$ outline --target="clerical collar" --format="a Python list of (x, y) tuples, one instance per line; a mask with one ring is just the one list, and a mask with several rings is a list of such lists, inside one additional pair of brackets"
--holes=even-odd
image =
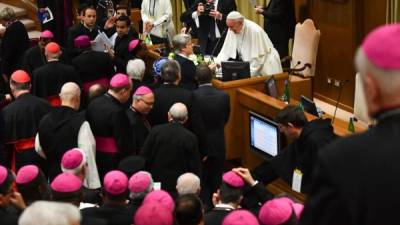
[(48, 62), (54, 62), (59, 61), (59, 59), (49, 59)]
[(383, 120), (393, 116), (400, 115), (400, 108), (397, 108), (393, 109), (385, 111), (382, 112), (377, 114), (375, 117), (377, 119), (378, 123)]
[(187, 56), (182, 53), (177, 53), (177, 55), (181, 55), (180, 56), (185, 58), (188, 59), (188, 56)]
[(212, 84), (210, 83), (207, 83), (199, 85), (199, 87), (208, 86), (212, 86)]
[(219, 203), (215, 205), (215, 208), (224, 209), (228, 211), (234, 210), (235, 209), (232, 205), (221, 203)]
[(82, 23), (85, 28), (87, 28), (90, 32), (95, 28), (95, 24), (93, 27), (94, 28), (89, 28), (84, 22)]

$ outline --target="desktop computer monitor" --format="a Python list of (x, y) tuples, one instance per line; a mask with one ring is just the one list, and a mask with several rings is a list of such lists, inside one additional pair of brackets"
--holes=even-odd
[(226, 61), (221, 63), (222, 71), (222, 81), (226, 81), (237, 80), (241, 79), (250, 78), (250, 63), (248, 62), (227, 61)]
[(280, 148), (280, 135), (279, 128), (277, 123), (271, 120), (261, 116), (255, 113), (250, 111), (249, 114), (250, 136), (249, 134), (250, 140), (250, 149), (266, 158), (271, 158), (279, 154)]
[(267, 95), (268, 95), (277, 99), (279, 98), (279, 96), (277, 88), (276, 82), (273, 76), (270, 77), (270, 78), (265, 81), (265, 87)]
[(309, 113), (317, 117), (319, 117), (319, 116), (316, 105), (312, 100), (302, 95), (301, 94), (301, 99), (300, 103), (302, 106), (305, 112)]

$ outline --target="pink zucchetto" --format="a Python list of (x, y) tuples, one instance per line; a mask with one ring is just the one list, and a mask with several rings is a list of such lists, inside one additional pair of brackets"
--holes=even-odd
[(139, 44), (139, 40), (137, 39), (135, 39), (131, 41), (130, 42), (128, 46), (128, 51), (130, 52), (134, 50), (138, 45)]
[(152, 178), (150, 174), (146, 172), (142, 171), (140, 171), (136, 173), (129, 179), (129, 188), (130, 192), (135, 193), (142, 193), (146, 191), (149, 187), (152, 182)]
[(153, 93), (151, 89), (146, 86), (141, 86), (135, 91), (134, 95), (146, 95), (152, 93)]
[(162, 205), (172, 212), (174, 208), (174, 201), (170, 195), (169, 196), (168, 192), (161, 190), (155, 190), (157, 191), (153, 191), (146, 195), (146, 196), (143, 201), (143, 205), (151, 203), (160, 204)]
[(222, 178), (223, 182), (224, 182), (229, 185), (236, 188), (242, 188), (245, 184), (245, 183), (242, 177), (239, 176), (236, 172), (230, 171), (225, 173), (224, 173)]
[(19, 184), (27, 184), (31, 182), (37, 178), (39, 174), (39, 169), (37, 166), (33, 165), (27, 165), (22, 167), (21, 167), (17, 173), (16, 178), (16, 183)]
[(361, 48), (366, 56), (372, 64), (384, 70), (400, 70), (400, 49), (399, 45), (400, 29), (400, 24), (390, 24), (381, 26), (375, 29), (366, 36), (361, 46)]
[(54, 34), (50, 31), (49, 30), (45, 30), (41, 32), (40, 37), (40, 38), (45, 39), (50, 39), (54, 38)]
[(173, 218), (172, 211), (164, 207), (163, 205), (155, 203), (151, 203), (147, 204), (142, 204), (142, 206), (138, 209), (134, 215), (134, 224), (137, 225), (172, 225), (173, 223)]
[(82, 186), (82, 181), (76, 176), (70, 173), (61, 173), (56, 177), (50, 185), (52, 190), (61, 193), (69, 193), (76, 192), (80, 190)]
[(116, 170), (115, 170), (108, 172), (104, 177), (104, 188), (106, 192), (112, 195), (118, 195), (122, 194), (127, 191), (128, 187), (128, 178), (123, 172)]
[(64, 172), (69, 171), (80, 170), (86, 162), (85, 154), (84, 154), (82, 150), (77, 148), (74, 148), (65, 152), (61, 160), (61, 167)]
[(114, 75), (110, 81), (110, 86), (116, 88), (124, 87), (129, 85), (130, 84), (130, 80), (128, 76), (124, 74), (120, 73)]
[(298, 219), (300, 219), (302, 212), (304, 208), (304, 205), (299, 203), (293, 203), (292, 206), (295, 213)]
[(285, 197), (281, 197), (283, 198), (277, 198), (267, 201), (261, 208), (259, 212), (259, 218), (260, 222), (264, 225), (279, 225), (284, 223), (288, 221), (291, 216), (293, 212), (293, 206), (292, 208), (293, 201)]
[(8, 172), (7, 168), (4, 167), (0, 165), (0, 185), (4, 185), (3, 184), (7, 178), (8, 174)]
[(222, 225), (259, 225), (257, 218), (250, 212), (246, 210), (234, 210), (225, 217), (222, 223)]
[(74, 46), (77, 48), (87, 48), (91, 46), (90, 40), (89, 36), (85, 35), (81, 35), (77, 37), (74, 40)]

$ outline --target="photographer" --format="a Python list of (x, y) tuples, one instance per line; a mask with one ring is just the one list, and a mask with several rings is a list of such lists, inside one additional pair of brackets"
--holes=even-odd
[(215, 46), (220, 38), (225, 38), (224, 31), (227, 29), (226, 24), (226, 15), (230, 12), (236, 10), (236, 4), (234, 0), (196, 0), (192, 7), (182, 14), (181, 21), (187, 23), (185, 24), (195, 23), (198, 30), (198, 37), (201, 50), (202, 54), (209, 55), (218, 55), (224, 41), (223, 40), (219, 41), (218, 46)]

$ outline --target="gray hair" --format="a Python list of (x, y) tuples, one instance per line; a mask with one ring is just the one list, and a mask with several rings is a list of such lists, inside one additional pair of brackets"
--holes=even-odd
[(380, 68), (375, 65), (367, 58), (365, 54), (360, 47), (357, 51), (355, 59), (355, 63), (357, 71), (360, 72), (361, 76), (365, 75), (366, 73), (370, 73), (375, 77), (379, 87), (381, 93), (386, 96), (390, 96), (397, 95), (400, 90), (400, 70), (385, 70)]
[(81, 217), (79, 209), (71, 204), (67, 203), (54, 202), (44, 201), (37, 201), (24, 210), (24, 211), (19, 219), (18, 225), (35, 225), (39, 224), (44, 225), (69, 225), (73, 222), (81, 222)]
[(178, 177), (177, 182), (176, 188), (179, 195), (190, 194), (197, 194), (197, 193), (200, 189), (200, 180), (198, 176), (192, 173), (185, 173)]
[(130, 192), (130, 199), (134, 200), (137, 199), (144, 199), (145, 196), (152, 191), (154, 186), (154, 182), (151, 174), (145, 171), (141, 171), (139, 172), (146, 173), (150, 178), (150, 183), (149, 185), (144, 192), (134, 193)]
[(184, 48), (185, 48), (188, 43), (191, 42), (191, 36), (187, 34), (178, 34), (173, 37), (173, 45), (176, 50), (179, 51)]
[(3, 8), (0, 12), (0, 19), (7, 21), (11, 21), (16, 19), (16, 15), (14, 10), (13, 9), (9, 7), (7, 7)]
[(126, 69), (127, 73), (131, 79), (142, 80), (143, 77), (145, 72), (146, 67), (144, 61), (140, 59), (136, 59), (132, 60), (129, 60), (127, 64)]
[(187, 119), (188, 115), (187, 107), (182, 103), (178, 102), (178, 103), (173, 104), (170, 109), (168, 113), (170, 114), (173, 119), (181, 122), (185, 121)]

